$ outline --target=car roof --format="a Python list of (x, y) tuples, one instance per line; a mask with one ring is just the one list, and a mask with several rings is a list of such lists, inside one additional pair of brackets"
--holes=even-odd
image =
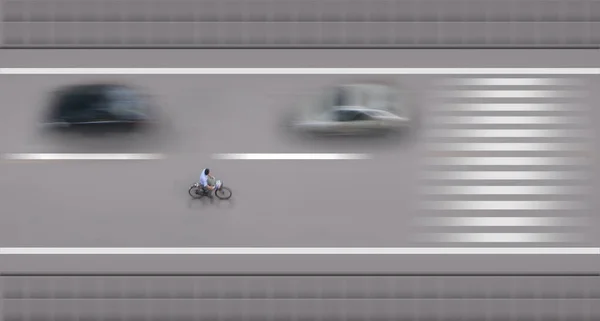
[(387, 112), (384, 110), (371, 108), (359, 106), (339, 106), (341, 107), (336, 107), (332, 108), (332, 111), (348, 111), (363, 112), (367, 113), (372, 112)]
[(64, 87), (54, 92), (54, 97), (50, 104), (50, 109), (55, 112), (63, 112), (74, 109), (83, 109), (96, 108), (86, 103), (89, 102), (95, 101), (98, 99), (113, 99), (106, 94), (106, 91), (116, 89), (122, 89), (133, 93), (136, 92), (135, 88), (126, 85), (110, 83), (94, 83), (92, 84), (81, 84)]
[(340, 84), (335, 87), (342, 88), (346, 88), (350, 87), (357, 88), (362, 88), (366, 89), (379, 88), (393, 89), (393, 86), (387, 84), (377, 83), (343, 83), (345, 84)]
[(59, 90), (59, 94), (67, 95), (72, 94), (82, 93), (97, 92), (101, 92), (106, 90), (115, 89), (123, 89), (127, 90), (134, 91), (134, 88), (126, 85), (119, 84), (115, 84), (105, 83), (107, 84), (99, 83), (94, 84), (85, 84), (75, 85), (69, 86)]

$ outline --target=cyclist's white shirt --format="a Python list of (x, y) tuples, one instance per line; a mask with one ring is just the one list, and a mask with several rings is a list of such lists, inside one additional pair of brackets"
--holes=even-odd
[(199, 180), (200, 185), (204, 186), (205, 188), (208, 184), (208, 177), (205, 173), (205, 169), (203, 169), (201, 174), (200, 177), (200, 182)]

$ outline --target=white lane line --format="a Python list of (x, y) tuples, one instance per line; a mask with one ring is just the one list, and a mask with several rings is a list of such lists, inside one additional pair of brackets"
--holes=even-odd
[(575, 242), (582, 241), (583, 237), (579, 234), (567, 233), (431, 233), (429, 234), (420, 235), (416, 237), (424, 241), (440, 242), (449, 243), (536, 243), (559, 242)]
[(429, 143), (426, 145), (429, 150), (438, 151), (582, 151), (587, 149), (585, 144), (575, 143)]
[(552, 210), (577, 210), (586, 208), (581, 202), (571, 201), (429, 201), (423, 203), (424, 209), (435, 210), (463, 210), (467, 211), (474, 210), (474, 211), (481, 210)]
[(565, 137), (567, 138), (576, 137), (580, 138), (585, 136), (591, 134), (589, 131), (572, 129), (568, 130), (550, 129), (436, 129), (426, 133), (427, 137), (447, 138), (445, 137), (454, 138), (554, 138)]
[(0, 249), (0, 255), (496, 255), (500, 254), (505, 255), (600, 255), (600, 248), (594, 247), (494, 247), (469, 247), (465, 248), (447, 247), (436, 248), (428, 247), (344, 247), (340, 248), (324, 247), (314, 247), (310, 248), (302, 247), (242, 247), (234, 248), (228, 247), (196, 248), (192, 247), (174, 248), (162, 247), (156, 248), (144, 247), (140, 248), (128, 247), (105, 248), (99, 247), (70, 247), (65, 248), (51, 247), (6, 247)]
[(8, 160), (154, 160), (163, 159), (165, 155), (159, 154), (135, 154), (117, 153), (109, 154), (87, 153), (15, 153), (11, 154), (3, 154), (4, 158)]
[(235, 75), (246, 74), (282, 74), (286, 75), (301, 74), (327, 74), (331, 75), (342, 74), (456, 74), (520, 74), (543, 75), (595, 75), (600, 74), (600, 68), (0, 68), (0, 74), (33, 74), (37, 75), (44, 74), (81, 74), (85, 75), (96, 74), (231, 74)]
[(578, 123), (583, 124), (588, 119), (583, 117), (569, 116), (436, 116), (432, 118), (431, 122), (435, 124), (576, 124)]
[(589, 158), (576, 157), (430, 157), (425, 160), (427, 165), (464, 166), (577, 166), (588, 165), (592, 162)]
[(428, 226), (466, 227), (531, 227), (544, 226), (548, 227), (553, 226), (580, 226), (585, 224), (585, 220), (567, 217), (428, 217), (418, 219), (417, 223), (421, 225)]
[(422, 191), (426, 194), (437, 195), (560, 195), (581, 194), (585, 192), (585, 189), (581, 187), (571, 186), (431, 186), (429, 187), (424, 187)]
[(432, 109), (443, 111), (443, 110), (460, 111), (512, 111), (510, 112), (519, 111), (570, 111), (580, 109), (582, 109), (581, 106), (574, 104), (555, 104), (533, 103), (492, 103), (486, 104), (466, 103), (462, 104), (444, 103), (436, 106)]
[(542, 78), (468, 78), (466, 79), (447, 79), (446, 83), (451, 84), (467, 86), (543, 86), (566, 85), (570, 85), (580, 83), (573, 79)]
[(224, 154), (214, 154), (213, 159), (230, 160), (360, 160), (369, 159), (372, 157), (367, 154), (355, 154), (333, 153), (228, 153)]
[(584, 172), (574, 171), (447, 171), (432, 171), (424, 173), (424, 179), (437, 180), (556, 180), (583, 179), (590, 176)]
[(454, 91), (448, 91), (442, 92), (442, 95), (446, 97), (481, 98), (547, 98), (570, 97), (577, 97), (582, 96), (582, 92), (565, 90), (561, 91), (551, 90), (482, 90), (456, 90)]

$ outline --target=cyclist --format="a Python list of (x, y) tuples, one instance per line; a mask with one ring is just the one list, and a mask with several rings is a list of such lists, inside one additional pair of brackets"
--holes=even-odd
[(214, 182), (214, 177), (210, 174), (210, 170), (209, 168), (205, 168), (201, 173), (199, 182), (202, 187), (202, 189), (206, 192), (210, 193), (211, 192), (215, 189)]

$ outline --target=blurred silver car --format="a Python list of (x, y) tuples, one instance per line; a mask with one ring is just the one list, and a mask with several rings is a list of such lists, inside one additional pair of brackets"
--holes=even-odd
[(359, 134), (384, 133), (397, 130), (406, 127), (408, 123), (408, 119), (393, 114), (387, 111), (357, 107), (338, 107), (325, 112), (318, 117), (314, 119), (299, 121), (295, 123), (295, 127), (299, 130), (319, 134), (333, 134), (348, 135)]
[(317, 134), (344, 135), (357, 135), (387, 133), (408, 127), (410, 123), (406, 110), (402, 110), (397, 90), (390, 86), (377, 84), (348, 84), (339, 86), (327, 91), (317, 104), (310, 106), (303, 106), (303, 110), (296, 114), (292, 123), (294, 129), (301, 132)]

